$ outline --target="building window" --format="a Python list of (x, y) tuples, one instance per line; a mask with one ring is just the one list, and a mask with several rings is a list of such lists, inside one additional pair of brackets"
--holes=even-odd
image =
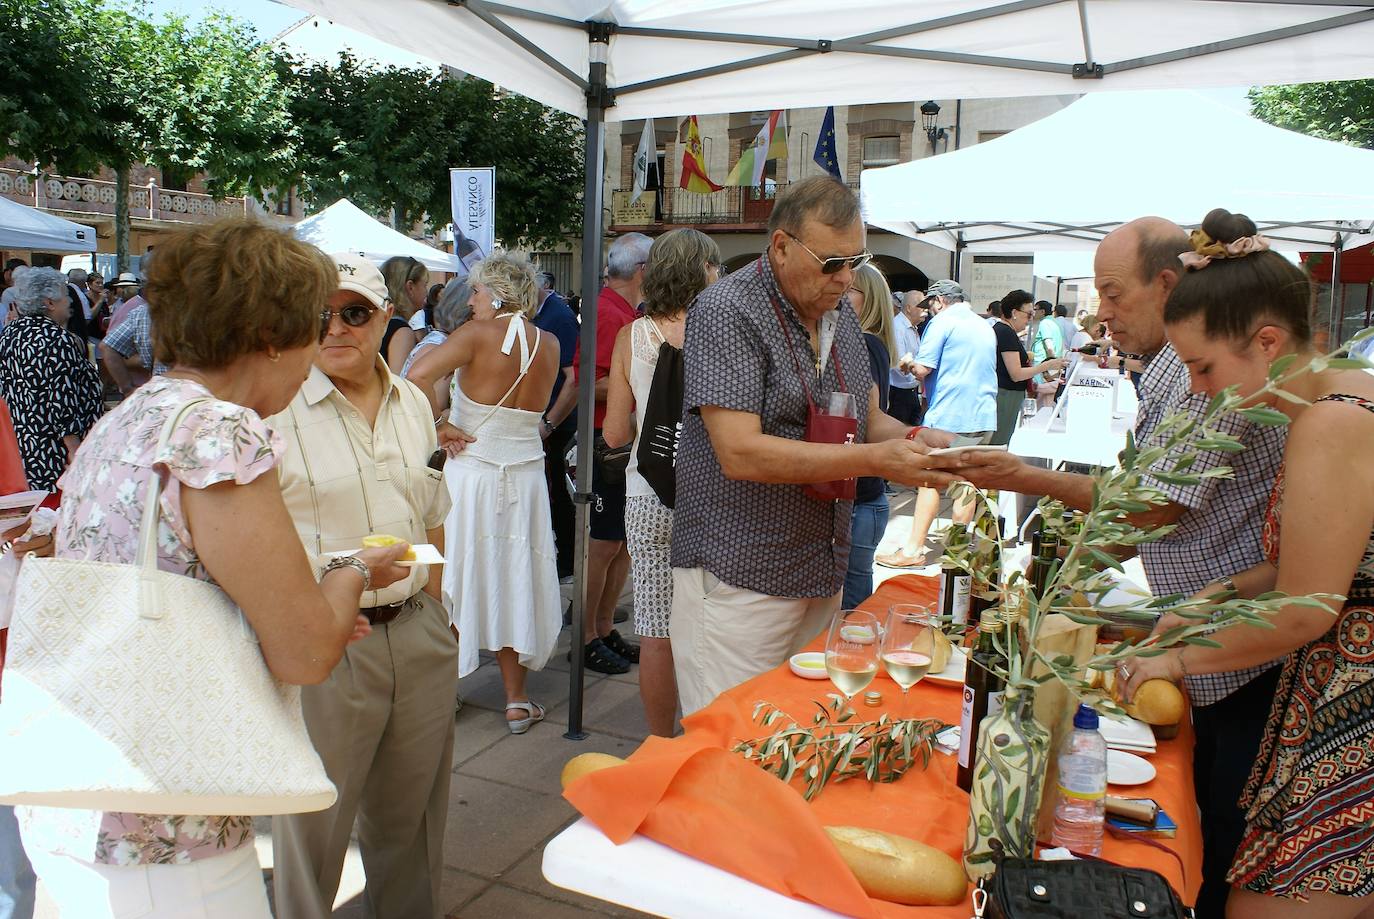
[(278, 194), (275, 204), (275, 211), (278, 216), (291, 216), (293, 212), (294, 200), (294, 196), (293, 189), (288, 189), (283, 192)]
[(871, 136), (863, 139), (863, 168), (869, 168), (880, 167), (893, 165), (899, 163), (899, 137), (895, 135)]
[(1005, 135), (1010, 132), (1004, 131), (979, 131), (977, 137), (977, 143), (984, 143), (996, 139)]
[(160, 186), (164, 190), (186, 192), (187, 184), (191, 174), (189, 170), (172, 167), (163, 167)]

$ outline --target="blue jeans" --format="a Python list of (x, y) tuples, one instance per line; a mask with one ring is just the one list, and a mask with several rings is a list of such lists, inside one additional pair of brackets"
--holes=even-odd
[(34, 911), (36, 877), (22, 846), (18, 826), (12, 806), (4, 805), (0, 807), (0, 919), (31, 919)]
[(880, 493), (874, 500), (853, 504), (851, 532), (851, 549), (844, 584), (841, 609), (852, 609), (873, 594), (873, 568), (876, 549), (884, 535), (889, 515), (889, 504), (886, 494)]

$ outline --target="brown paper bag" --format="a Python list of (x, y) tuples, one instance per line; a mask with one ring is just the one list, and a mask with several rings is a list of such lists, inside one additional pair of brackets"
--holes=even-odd
[[(1051, 744), (1038, 821), (1037, 838), (1046, 844), (1052, 835), (1054, 817), (1053, 810), (1058, 798), (1057, 761), (1063, 740), (1072, 731), (1072, 720), (1078, 701), (1059, 680), (1052, 679), (1036, 688), (1033, 711), (1035, 719), (1051, 733)], [(1085, 664), (1094, 654), (1097, 638), (1097, 626), (1077, 624), (1062, 614), (1049, 614), (1042, 622), (1036, 647), (1044, 657), (1050, 659), (1067, 654), (1080, 664)], [(1029, 676), (1035, 678), (1048, 672), (1048, 667), (1038, 660), (1030, 667)]]

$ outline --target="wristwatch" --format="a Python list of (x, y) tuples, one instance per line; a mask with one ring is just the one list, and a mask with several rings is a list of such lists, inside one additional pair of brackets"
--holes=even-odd
[(551, 433), (555, 430), (555, 426), (548, 420), (546, 416), (542, 416), (540, 420), (541, 425), (545, 428), (547, 433)]

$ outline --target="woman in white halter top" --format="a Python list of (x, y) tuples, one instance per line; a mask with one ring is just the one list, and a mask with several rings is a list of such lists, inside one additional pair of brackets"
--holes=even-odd
[(429, 395), (436, 380), (455, 370), (449, 418), (439, 420), (439, 441), (449, 453), (443, 472), (454, 503), (445, 525), (444, 600), (459, 635), (460, 677), (477, 669), (479, 648), (496, 652), (507, 699), (507, 722), (512, 733), (522, 733), (545, 716), (544, 706), (530, 700), (525, 691), (526, 670), (542, 668), (553, 650), (562, 622), (552, 525), (544, 475), (539, 423), (560, 367), (557, 343), (524, 319), (539, 303), (533, 267), (523, 258), (503, 253), (487, 257), (471, 271), (473, 317), (442, 343), (421, 355), (406, 376)]

